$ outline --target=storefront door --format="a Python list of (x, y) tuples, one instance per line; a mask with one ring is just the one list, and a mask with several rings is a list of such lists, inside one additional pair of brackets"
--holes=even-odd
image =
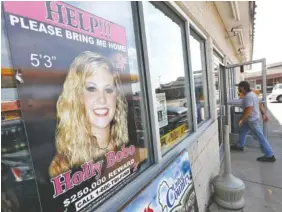
[(220, 109), (218, 113), (218, 126), (219, 134), (220, 150), (220, 154), (222, 160), (223, 158), (224, 152), (223, 148), (224, 130), (224, 125), (228, 124), (228, 109), (227, 105), (228, 93), (228, 72), (226, 72), (224, 66), (220, 64), (219, 67), (219, 93), (218, 93), (220, 101)]
[(215, 85), (216, 107), (217, 111), (218, 129), (218, 134), (220, 150), (220, 157), (222, 160), (223, 156), (223, 134), (224, 120), (226, 107), (224, 101), (226, 99), (224, 95), (226, 95), (226, 83), (224, 79), (225, 79), (224, 68), (222, 59), (216, 54), (214, 56), (214, 69)]

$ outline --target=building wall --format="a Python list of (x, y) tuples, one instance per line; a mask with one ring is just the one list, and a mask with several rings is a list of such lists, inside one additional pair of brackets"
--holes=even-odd
[[(183, 10), (197, 26), (201, 30), (212, 38), (213, 42), (220, 51), (227, 56), (228, 60), (229, 60), (233, 63), (239, 63), (238, 56), (229, 38), (226, 37), (228, 34), (223, 23), (221, 18), (214, 3), (215, 2), (201, 1), (197, 2), (193, 1), (187, 1), (185, 2), (180, 2), (179, 5)], [(229, 9), (231, 8), (226, 8)]]
[(212, 125), (208, 127), (208, 129), (199, 137), (197, 141), (192, 144), (188, 149), (192, 170), (195, 189), (200, 212), (205, 211), (208, 205), (210, 199), (211, 193), (211, 180), (219, 173), (220, 165), (219, 149), (218, 136), (217, 121), (214, 121)]
[[(196, 142), (193, 143), (188, 149), (192, 168), (195, 187), (200, 212), (206, 211), (211, 195), (211, 179), (219, 173), (220, 165), (219, 143), (218, 138), (218, 126), (217, 119), (213, 115), (213, 122), (201, 135)], [(239, 62), (232, 44), (228, 38), (226, 38), (227, 33), (220, 16), (213, 2), (204, 2), (179, 2), (178, 4), (181, 8), (204, 34), (211, 38), (212, 42), (222, 54), (226, 55), (226, 59), (233, 64)], [(213, 75), (210, 73), (213, 66), (212, 53), (210, 53), (207, 59), (210, 75), (210, 89), (214, 89), (213, 82), (214, 82)], [(215, 101), (213, 101), (215, 92), (214, 90), (211, 97), (210, 95), (211, 108), (213, 109), (212, 113), (215, 113)], [(212, 52), (211, 46), (208, 46), (208, 51)]]
[[(178, 2), (179, 6), (183, 9), (189, 17), (197, 26), (201, 30), (206, 34), (211, 37), (214, 45), (220, 52), (226, 56), (227, 61), (233, 64), (240, 63), (236, 49), (233, 45), (231, 41), (228, 37), (228, 33), (220, 15), (213, 1), (188, 1), (184, 2)], [(239, 69), (234, 69), (235, 75), (235, 80), (237, 84), (241, 80), (240, 76), (241, 76)], [(228, 11), (229, 9), (231, 14), (230, 8), (226, 8)]]

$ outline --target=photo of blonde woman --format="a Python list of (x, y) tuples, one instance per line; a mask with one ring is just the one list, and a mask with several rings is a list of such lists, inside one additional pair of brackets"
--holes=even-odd
[(109, 151), (115, 151), (120, 147), (128, 142), (127, 109), (127, 103), (121, 88), (121, 83), (119, 75), (114, 69), (110, 61), (96, 52), (84, 51), (75, 58), (70, 66), (66, 79), (63, 86), (63, 90), (57, 102), (57, 120), (58, 118), (56, 137), (56, 153), (49, 167), (49, 175), (53, 177), (73, 168), (78, 167), (85, 162), (96, 161), (102, 157)]

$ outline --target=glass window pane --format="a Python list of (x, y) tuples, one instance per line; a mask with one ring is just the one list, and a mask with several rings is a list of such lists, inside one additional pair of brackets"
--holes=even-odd
[[(145, 100), (142, 92), (144, 87), (141, 83), (136, 49), (132, 10), (130, 2), (101, 2), (3, 2), (4, 12), (14, 68), (20, 69), (25, 83), (20, 83), (19, 94), (28, 140), (36, 176), (42, 211), (95, 211), (99, 206), (136, 177), (152, 163), (150, 151), (145, 112)], [(36, 12), (28, 8), (36, 8)]]
[(194, 80), (196, 105), (197, 115), (197, 123), (199, 124), (204, 121), (208, 119), (210, 117), (209, 110), (209, 105), (207, 89), (207, 83), (205, 53), (205, 49), (204, 40), (202, 40), (191, 28), (190, 41), (190, 48), (191, 54), (192, 68)]
[(185, 90), (185, 84), (188, 85), (185, 76), (185, 70), (183, 46), (186, 46), (183, 42), (183, 26), (174, 21), (163, 12), (152, 4), (147, 2), (143, 2), (144, 8), (145, 26), (149, 63), (150, 74), (152, 87), (155, 91), (155, 95), (157, 100), (157, 114), (159, 122), (159, 129), (162, 153), (166, 153), (173, 146), (183, 139), (187, 134), (191, 125), (190, 124), (192, 119), (188, 112), (191, 108)]

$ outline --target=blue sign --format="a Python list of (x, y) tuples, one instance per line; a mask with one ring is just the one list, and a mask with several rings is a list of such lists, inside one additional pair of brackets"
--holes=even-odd
[(196, 196), (193, 183), (192, 173), (187, 151), (183, 151), (167, 168), (163, 171), (143, 190), (127, 205), (121, 211), (128, 212), (192, 212), (198, 212), (198, 208), (197, 203)]

